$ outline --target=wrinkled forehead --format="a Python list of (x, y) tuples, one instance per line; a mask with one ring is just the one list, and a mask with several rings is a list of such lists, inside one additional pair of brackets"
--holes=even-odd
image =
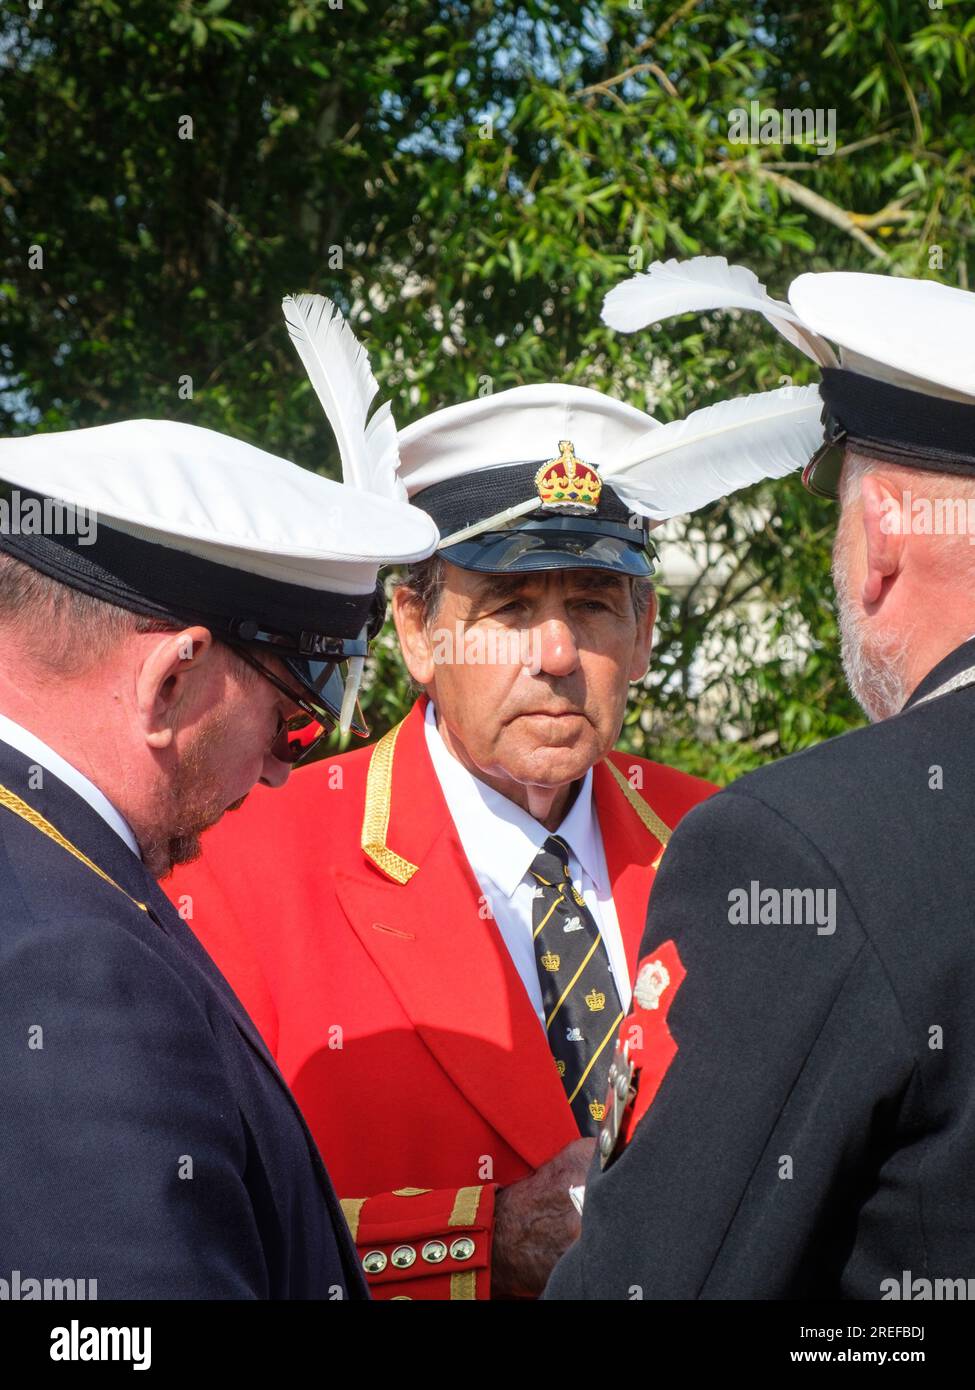
[(445, 587), (450, 591), (479, 599), (497, 598), (513, 594), (534, 595), (553, 589), (568, 592), (587, 591), (628, 592), (633, 581), (630, 575), (594, 568), (557, 569), (533, 572), (520, 572), (486, 573), (467, 570), (445, 561)]

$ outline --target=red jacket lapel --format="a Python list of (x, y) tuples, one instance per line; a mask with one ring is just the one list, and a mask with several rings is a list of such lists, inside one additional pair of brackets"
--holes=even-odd
[(642, 823), (637, 813), (629, 803), (605, 761), (596, 765), (594, 772), (594, 796), (614, 902), (624, 943), (631, 982), (635, 974), (641, 941), (646, 925), (649, 894), (664, 846)]
[(535, 1168), (578, 1135), (541, 1026), (499, 931), (484, 913), (478, 885), (461, 846), (427, 751), (423, 724), (426, 699), (422, 699), (401, 726), (389, 759), (384, 750), (371, 763), (373, 783), (366, 807), (369, 850), (360, 873), (335, 872), (337, 894), (350, 923), (433, 1055), (473, 1106), (528, 1164)]

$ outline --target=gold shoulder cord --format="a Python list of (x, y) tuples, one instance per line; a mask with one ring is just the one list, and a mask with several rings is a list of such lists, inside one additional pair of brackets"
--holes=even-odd
[(0, 784), (0, 805), (5, 807), (69, 853), (107, 883), (121, 893), (134, 905), (143, 911), (149, 912), (146, 904), (133, 898), (105, 872), (67, 839), (49, 822), (38, 812), (6, 787)]
[(366, 855), (386, 874), (399, 884), (406, 884), (419, 868), (392, 850), (386, 844), (391, 809), (393, 757), (396, 742), (404, 720), (384, 735), (377, 743), (371, 755), (367, 778), (364, 814), (361, 835), (361, 847)]

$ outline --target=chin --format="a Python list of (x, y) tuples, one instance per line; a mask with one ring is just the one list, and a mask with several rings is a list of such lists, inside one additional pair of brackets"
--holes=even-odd
[(537, 786), (556, 787), (567, 785), (583, 777), (591, 767), (603, 755), (591, 746), (587, 746), (562, 747), (545, 745), (524, 753), (505, 765), (507, 771), (516, 781)]

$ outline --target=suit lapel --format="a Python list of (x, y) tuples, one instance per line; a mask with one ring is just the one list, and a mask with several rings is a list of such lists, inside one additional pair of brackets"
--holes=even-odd
[[(39, 788), (30, 787), (30, 763), (24, 754), (0, 743), (0, 779), (115, 882), (117, 888), (100, 880), (102, 891), (116, 895), (120, 889), (133, 901), (144, 904), (151, 921), (167, 936), (221, 997), (239, 1032), (272, 1072), (302, 1125), (321, 1178), (328, 1184), (324, 1165), (302, 1115), (269, 1050), (224, 976), (142, 863), (106, 822), (80, 795), (49, 771), (44, 771)], [(75, 863), (78, 873), (100, 883), (94, 871), (61, 849), (67, 861)], [(1, 814), (14, 814), (4, 809)]]
[[(385, 846), (389, 859), (373, 847), (358, 873), (335, 872), (337, 895), (349, 922), (438, 1063), (482, 1116), (531, 1167), (537, 1167), (578, 1134), (542, 1028), (500, 933), (482, 906), (480, 888), (466, 858), (427, 751), (423, 722), (426, 700), (420, 700), (401, 727), (392, 753)], [(375, 871), (380, 860), (406, 880), (400, 883)], [(376, 810), (373, 806), (371, 843), (375, 846)]]
[(594, 768), (594, 796), (614, 902), (624, 944), (631, 982), (634, 977), (639, 957), (639, 948), (646, 927), (648, 900), (664, 845), (646, 828), (618, 785), (605, 760)]

